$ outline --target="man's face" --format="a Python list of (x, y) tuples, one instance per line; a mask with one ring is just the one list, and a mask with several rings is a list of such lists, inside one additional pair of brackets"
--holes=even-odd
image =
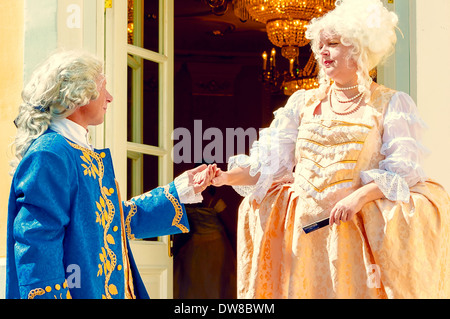
[(108, 107), (108, 103), (112, 103), (113, 98), (106, 88), (106, 84), (107, 82), (105, 76), (100, 76), (97, 82), (97, 86), (99, 94), (98, 98), (90, 101), (90, 103), (86, 105), (79, 108), (80, 114), (82, 117), (84, 123), (82, 125), (86, 127), (90, 125), (95, 126), (103, 123), (105, 114)]

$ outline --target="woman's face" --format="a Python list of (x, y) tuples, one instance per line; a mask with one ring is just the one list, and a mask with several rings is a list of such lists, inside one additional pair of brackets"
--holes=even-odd
[(319, 46), (321, 58), (321, 65), (324, 69), (328, 77), (329, 77), (338, 83), (344, 85), (357, 79), (357, 65), (353, 58), (349, 58), (350, 51), (352, 50), (352, 46), (346, 46), (341, 43), (339, 36), (322, 32), (320, 39)]

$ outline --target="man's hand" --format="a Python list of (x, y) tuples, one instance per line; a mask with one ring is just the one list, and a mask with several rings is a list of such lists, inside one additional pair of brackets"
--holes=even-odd
[(216, 164), (208, 165), (204, 164), (200, 166), (191, 170), (187, 171), (189, 178), (189, 185), (192, 185), (196, 194), (204, 191), (211, 183), (211, 179), (215, 176), (215, 172), (217, 168)]

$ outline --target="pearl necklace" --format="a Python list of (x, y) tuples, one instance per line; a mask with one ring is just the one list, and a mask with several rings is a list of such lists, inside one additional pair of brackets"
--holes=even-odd
[(361, 92), (356, 95), (353, 97), (347, 100), (340, 100), (335, 90), (333, 90), (335, 96), (337, 101), (340, 103), (348, 103), (353, 101), (360, 97), (365, 93), (363, 92)]
[[(349, 111), (347, 111), (353, 104), (348, 107), (348, 108), (343, 111), (345, 112), (338, 112), (333, 109), (331, 98), (331, 89), (329, 93), (329, 98), (330, 108), (333, 113), (343, 116), (344, 115), (349, 115), (356, 112), (360, 109), (362, 100), (364, 95), (362, 93), (357, 103), (355, 108)], [(338, 101), (339, 103), (339, 100)]]
[(358, 88), (359, 85), (352, 86), (352, 87), (339, 88), (335, 85), (337, 84), (334, 84), (334, 89), (337, 91), (345, 91), (354, 89)]

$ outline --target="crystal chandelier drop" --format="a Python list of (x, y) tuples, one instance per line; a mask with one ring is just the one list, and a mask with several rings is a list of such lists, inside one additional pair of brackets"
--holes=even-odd
[(294, 58), (290, 60), (290, 70), (287, 76), (285, 76), (282, 84), (282, 88), (285, 95), (291, 95), (299, 89), (303, 89), (307, 90), (319, 87), (319, 85), (317, 77), (319, 69), (315, 59), (314, 54), (311, 54), (309, 59), (304, 68), (300, 69), (298, 66), (298, 60), (296, 66)]
[(302, 89), (308, 90), (319, 87), (317, 76), (319, 71), (317, 63), (313, 54), (311, 53), (307, 63), (303, 68), (300, 67), (299, 58), (298, 56), (289, 60), (289, 70), (282, 71), (281, 72), (277, 66), (276, 57), (276, 49), (272, 48), (269, 58), (267, 51), (262, 54), (263, 62), (262, 80), (264, 87), (272, 93), (277, 93), (281, 91), (286, 95), (290, 96), (296, 91)]
[(266, 30), (270, 41), (276, 46), (282, 48), (282, 55), (289, 60), (296, 58), (299, 53), (299, 47), (306, 45), (310, 42), (305, 38), (306, 26), (311, 19), (321, 16), (335, 7), (335, 0), (233, 0), (234, 10), (234, 14), (243, 20), (251, 19), (266, 24)]
[(228, 1), (230, 0), (203, 0), (203, 2), (210, 6), (213, 13), (217, 15), (224, 15), (228, 8)]

